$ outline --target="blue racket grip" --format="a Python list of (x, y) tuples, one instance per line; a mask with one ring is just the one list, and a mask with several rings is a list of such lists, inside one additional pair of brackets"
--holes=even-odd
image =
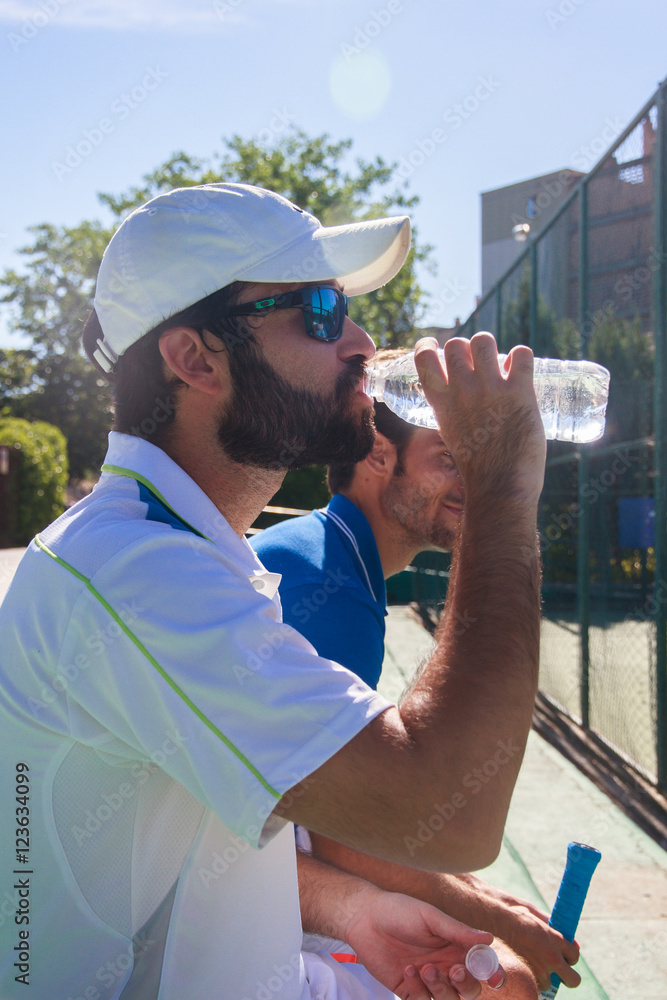
[[(593, 873), (601, 857), (601, 853), (596, 849), (584, 844), (572, 842), (568, 845), (566, 865), (548, 924), (561, 933), (568, 941), (573, 941)], [(560, 978), (555, 973), (551, 975), (551, 988), (540, 993), (540, 1000), (553, 1000), (560, 984)]]

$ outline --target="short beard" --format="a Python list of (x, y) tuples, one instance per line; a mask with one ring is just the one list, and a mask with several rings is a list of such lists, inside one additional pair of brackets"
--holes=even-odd
[(364, 371), (363, 357), (349, 359), (345, 372), (341, 373), (331, 394), (324, 396), (311, 389), (296, 389), (266, 361), (254, 338), (249, 336), (229, 350), (229, 369), (233, 387), (232, 396), (219, 423), (218, 438), (227, 455), (237, 463), (261, 468), (288, 471), (311, 465), (339, 462), (358, 463), (371, 452), (375, 436), (372, 406), (362, 413), (351, 412), (352, 401)]
[(406, 537), (410, 538), (415, 545), (419, 545), (422, 551), (434, 549), (448, 552), (452, 550), (457, 532), (438, 520), (437, 515), (428, 510), (432, 497), (407, 479), (403, 471), (399, 472), (395, 470), (381, 498), (381, 508), (386, 518), (398, 524)]

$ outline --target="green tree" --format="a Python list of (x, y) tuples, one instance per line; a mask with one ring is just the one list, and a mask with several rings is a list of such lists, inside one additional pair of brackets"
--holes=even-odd
[[(590, 328), (583, 336), (577, 323), (568, 317), (559, 318), (542, 295), (538, 293), (536, 307), (536, 327), (533, 348), (536, 356), (591, 360), (603, 365), (610, 371), (611, 376), (605, 441), (634, 439), (651, 434), (652, 423), (652, 398), (654, 371), (654, 347), (653, 334), (642, 329), (640, 317), (629, 320), (618, 316), (614, 304), (591, 315)], [(502, 285), (502, 307), (499, 345), (507, 353), (515, 344), (531, 344), (530, 303), (531, 288), (530, 262), (527, 258), (522, 265), (511, 273)]]
[(19, 398), (21, 394), (29, 390), (34, 376), (35, 364), (34, 352), (29, 349), (0, 349), (0, 414), (4, 407)]
[[(8, 357), (0, 360), (0, 377), (3, 383), (2, 402), (14, 416), (45, 421), (59, 427), (67, 438), (70, 472), (77, 479), (98, 468), (104, 454), (106, 435), (110, 425), (110, 388), (80, 352), (80, 336), (83, 323), (91, 307), (94, 285), (101, 257), (112, 231), (104, 229), (100, 222), (85, 222), (71, 228), (42, 224), (31, 228), (33, 242), (19, 251), (28, 259), (26, 274), (8, 269), (0, 281), (6, 292), (1, 301), (12, 306), (10, 328), (31, 338), (32, 346), (28, 352), (7, 352)], [(23, 377), (16, 378), (17, 367)]]
[(652, 434), (652, 418), (655, 351), (653, 333), (643, 330), (638, 316), (631, 320), (617, 316), (614, 308), (596, 312), (592, 321), (592, 330), (586, 341), (581, 335), (576, 324), (568, 319), (561, 321), (554, 341), (555, 355), (560, 357), (585, 358), (604, 365), (611, 373), (605, 436), (605, 442), (631, 440)]
[(11, 545), (26, 545), (34, 535), (61, 514), (64, 508), (66, 487), (68, 476), (66, 440), (58, 428), (40, 421), (30, 422), (16, 417), (0, 417), (0, 445), (14, 448), (19, 457), (17, 472), (10, 479), (9, 525), (2, 525)]
[[(318, 217), (324, 225), (335, 225), (393, 214), (407, 214), (418, 202), (417, 195), (408, 197), (394, 175), (396, 164), (387, 164), (380, 156), (371, 162), (357, 158), (352, 166), (345, 163), (353, 142), (349, 139), (333, 143), (326, 134), (312, 139), (302, 130), (294, 129), (278, 139), (271, 149), (254, 140), (246, 140), (237, 135), (226, 141), (226, 151), (205, 162), (178, 151), (168, 161), (144, 178), (144, 183), (118, 196), (104, 193), (98, 196), (118, 220), (138, 205), (175, 187), (226, 181), (254, 184), (277, 192)], [(423, 314), (423, 293), (415, 273), (416, 261), (429, 266), (430, 246), (420, 246), (413, 238), (413, 247), (405, 266), (390, 284), (367, 295), (355, 297), (350, 304), (350, 316), (366, 329), (379, 346), (394, 347), (412, 343)]]
[(536, 356), (550, 356), (553, 351), (553, 344), (557, 330), (556, 315), (542, 294), (537, 294), (534, 338), (531, 343), (530, 307), (531, 291), (531, 262), (527, 257), (521, 266), (516, 269), (502, 287), (502, 298), (501, 329), (499, 343), (505, 353), (518, 344), (531, 344)]
[[(179, 151), (143, 179), (143, 183), (120, 195), (100, 194), (100, 201), (110, 212), (113, 220), (108, 227), (97, 221), (84, 221), (74, 227), (57, 227), (47, 223), (32, 227), (33, 241), (20, 251), (25, 261), (24, 271), (8, 270), (0, 279), (1, 301), (10, 307), (10, 328), (31, 338), (32, 348), (24, 356), (0, 357), (0, 403), (17, 416), (45, 419), (61, 428), (67, 437), (72, 475), (81, 478), (100, 465), (111, 420), (110, 389), (81, 354), (79, 343), (82, 326), (91, 307), (95, 280), (103, 250), (116, 227), (130, 210), (150, 198), (175, 187), (222, 181), (237, 181), (266, 186), (316, 214), (327, 226), (389, 214), (407, 214), (417, 201), (395, 177), (395, 166), (378, 157), (371, 162), (350, 158), (351, 140), (331, 142), (327, 134), (312, 138), (296, 128), (278, 138), (271, 148), (237, 135), (226, 141), (223, 151), (204, 161)], [(414, 271), (417, 261), (429, 266), (430, 247), (414, 244), (408, 263), (389, 286), (351, 301), (351, 316), (365, 327), (381, 347), (412, 343), (421, 318), (423, 294)]]
[[(309, 510), (325, 506), (330, 498), (330, 495), (326, 481), (326, 469), (322, 466), (311, 466), (288, 473), (278, 491), (272, 498), (268, 506), (305, 510)], [(255, 522), (256, 527), (263, 529), (284, 519), (284, 514), (268, 512), (264, 511)]]

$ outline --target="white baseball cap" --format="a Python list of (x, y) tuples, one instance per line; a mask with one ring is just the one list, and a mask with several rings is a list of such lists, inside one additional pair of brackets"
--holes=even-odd
[(105, 338), (97, 341), (94, 357), (108, 372), (120, 355), (158, 324), (236, 280), (285, 283), (338, 279), (347, 295), (356, 295), (376, 289), (391, 279), (401, 268), (410, 249), (410, 221), (405, 215), (324, 228), (314, 216), (274, 192), (245, 184), (217, 183), (176, 189), (155, 198), (132, 212), (122, 223), (105, 250), (98, 276), (93, 306)]

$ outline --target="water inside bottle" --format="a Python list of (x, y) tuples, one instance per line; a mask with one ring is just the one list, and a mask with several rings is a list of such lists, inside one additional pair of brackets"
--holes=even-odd
[[(535, 359), (535, 389), (547, 439), (582, 443), (591, 442), (601, 437), (604, 431), (609, 377), (607, 370), (597, 364), (555, 359)], [(400, 417), (415, 425), (434, 429), (438, 428), (435, 416), (425, 397), (415, 369), (412, 355), (407, 355), (399, 360), (369, 371), (366, 380), (366, 391), (377, 399), (383, 401)], [(499, 362), (502, 368), (505, 355), (499, 355)]]
[(549, 359), (535, 359), (535, 376), (534, 381), (537, 399), (547, 439), (583, 443), (591, 442), (600, 438), (604, 432), (609, 376), (606, 369), (592, 363), (582, 366), (581, 362), (562, 361)]
[(366, 376), (365, 391), (376, 399), (385, 403), (395, 414), (414, 425), (437, 430), (438, 426), (434, 412), (425, 397), (417, 373), (408, 371), (397, 373), (385, 378), (380, 371), (370, 370)]

